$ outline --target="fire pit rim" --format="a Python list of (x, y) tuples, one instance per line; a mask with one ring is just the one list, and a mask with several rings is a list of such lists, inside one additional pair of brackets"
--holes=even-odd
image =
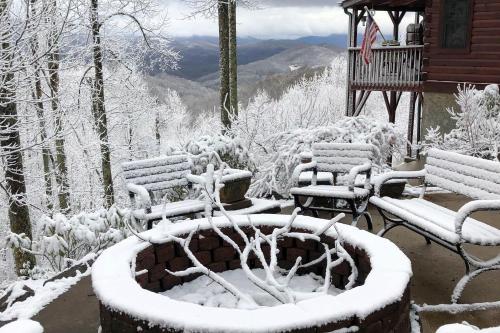
[[(206, 331), (210, 329), (247, 332), (265, 332), (273, 330), (320, 325), (342, 320), (354, 316), (364, 318), (375, 311), (400, 300), (404, 294), (412, 274), (410, 261), (394, 243), (372, 234), (344, 224), (337, 225), (344, 240), (352, 246), (361, 248), (368, 254), (372, 268), (363, 285), (344, 292), (336, 296), (325, 295), (291, 304), (247, 310), (205, 307), (192, 303), (178, 301), (142, 288), (135, 280), (135, 259), (138, 253), (151, 245), (132, 236), (104, 251), (95, 262), (92, 269), (92, 282), (95, 293), (102, 304), (118, 312), (122, 312), (147, 321), (152, 325), (167, 326), (189, 331)], [(176, 235), (185, 235), (194, 228), (201, 230), (211, 229), (207, 219), (198, 219), (172, 225), (168, 231)], [(251, 215), (252, 222), (256, 225), (275, 226), (282, 226), (288, 221), (289, 215)], [(293, 227), (314, 230), (320, 229), (328, 221), (306, 216), (298, 216)], [(161, 240), (160, 227), (143, 233), (142, 237), (152, 237), (152, 240)], [(230, 222), (223, 217), (215, 217), (214, 221), (220, 228), (231, 227)], [(248, 216), (233, 216), (237, 223), (241, 226), (249, 225)], [(336, 238), (336, 231), (332, 227), (324, 235)], [(370, 305), (365, 301), (370, 298)]]

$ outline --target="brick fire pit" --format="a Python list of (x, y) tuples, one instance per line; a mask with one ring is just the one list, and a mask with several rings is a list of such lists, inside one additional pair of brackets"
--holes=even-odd
[[(105, 251), (94, 264), (92, 274), (93, 286), (100, 303), (102, 333), (115, 332), (310, 332), (330, 332), (341, 329), (345, 332), (410, 332), (409, 312), (410, 304), (409, 282), (412, 274), (409, 260), (392, 242), (348, 225), (337, 225), (344, 240), (344, 247), (354, 260), (359, 273), (355, 287), (336, 296), (324, 295), (290, 304), (246, 310), (208, 307), (172, 299), (158, 293), (194, 279), (199, 276), (175, 277), (164, 270), (179, 271), (191, 266), (189, 259), (178, 244), (160, 241), (165, 238), (160, 229), (154, 229), (141, 234), (159, 245), (152, 245), (133, 236)], [(178, 236), (186, 235), (194, 228), (200, 230), (191, 243), (191, 249), (200, 262), (216, 273), (241, 267), (235, 251), (211, 230), (207, 220), (201, 219), (172, 225), (168, 232)], [(292, 267), (298, 255), (307, 260), (317, 258), (320, 250), (317, 242), (286, 238), (279, 243), (279, 266), (286, 269)], [(289, 217), (282, 215), (252, 215), (252, 222), (262, 229), (280, 227), (286, 224)], [(327, 221), (299, 215), (293, 225), (297, 231), (320, 229)], [(336, 267), (332, 272), (332, 283), (338, 288), (344, 288), (351, 269), (346, 263)], [(215, 223), (236, 242), (238, 236), (225, 218), (214, 218)], [(298, 272), (299, 274), (312, 273), (324, 275), (325, 261)], [(247, 234), (252, 232), (246, 216), (235, 216), (237, 222)], [(324, 234), (322, 242), (333, 244), (336, 233), (332, 227)], [(250, 268), (259, 268), (259, 261), (249, 257)]]

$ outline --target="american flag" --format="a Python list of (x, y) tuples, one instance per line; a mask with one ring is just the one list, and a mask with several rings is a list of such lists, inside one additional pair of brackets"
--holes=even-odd
[(367, 20), (366, 27), (361, 47), (360, 53), (363, 58), (365, 63), (367, 64), (371, 63), (372, 55), (372, 46), (376, 41), (377, 37), (377, 33), (380, 31), (378, 26), (374, 20), (372, 19), (371, 15), (368, 15)]

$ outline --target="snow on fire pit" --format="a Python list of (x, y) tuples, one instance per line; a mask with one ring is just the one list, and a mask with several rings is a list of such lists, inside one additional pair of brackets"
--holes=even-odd
[[(103, 252), (94, 265), (92, 273), (93, 286), (100, 303), (102, 333), (115, 332), (328, 332), (339, 330), (343, 332), (410, 332), (409, 312), (410, 304), (409, 284), (412, 273), (409, 259), (390, 241), (353, 227), (304, 216), (297, 216), (290, 225), (290, 215), (256, 215), (251, 216), (233, 216), (231, 222), (225, 217), (194, 220), (157, 228), (127, 239)], [(251, 241), (260, 238), (268, 241), (257, 245), (259, 251), (245, 251), (244, 238)], [(276, 243), (274, 260), (271, 253)], [(270, 285), (262, 285), (263, 280)]]

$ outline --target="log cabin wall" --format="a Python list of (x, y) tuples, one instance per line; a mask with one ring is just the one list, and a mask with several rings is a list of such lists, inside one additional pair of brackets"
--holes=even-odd
[(446, 20), (443, 14), (446, 0), (428, 0), (426, 5), (425, 18), (426, 23), (425, 32), (424, 67), (424, 92), (451, 93), (457, 91), (457, 84), (466, 82), (476, 84), (480, 88), (489, 83), (495, 83), (500, 84), (500, 0), (469, 0), (470, 10), (470, 27), (467, 47), (463, 49), (443, 48), (443, 25)]

